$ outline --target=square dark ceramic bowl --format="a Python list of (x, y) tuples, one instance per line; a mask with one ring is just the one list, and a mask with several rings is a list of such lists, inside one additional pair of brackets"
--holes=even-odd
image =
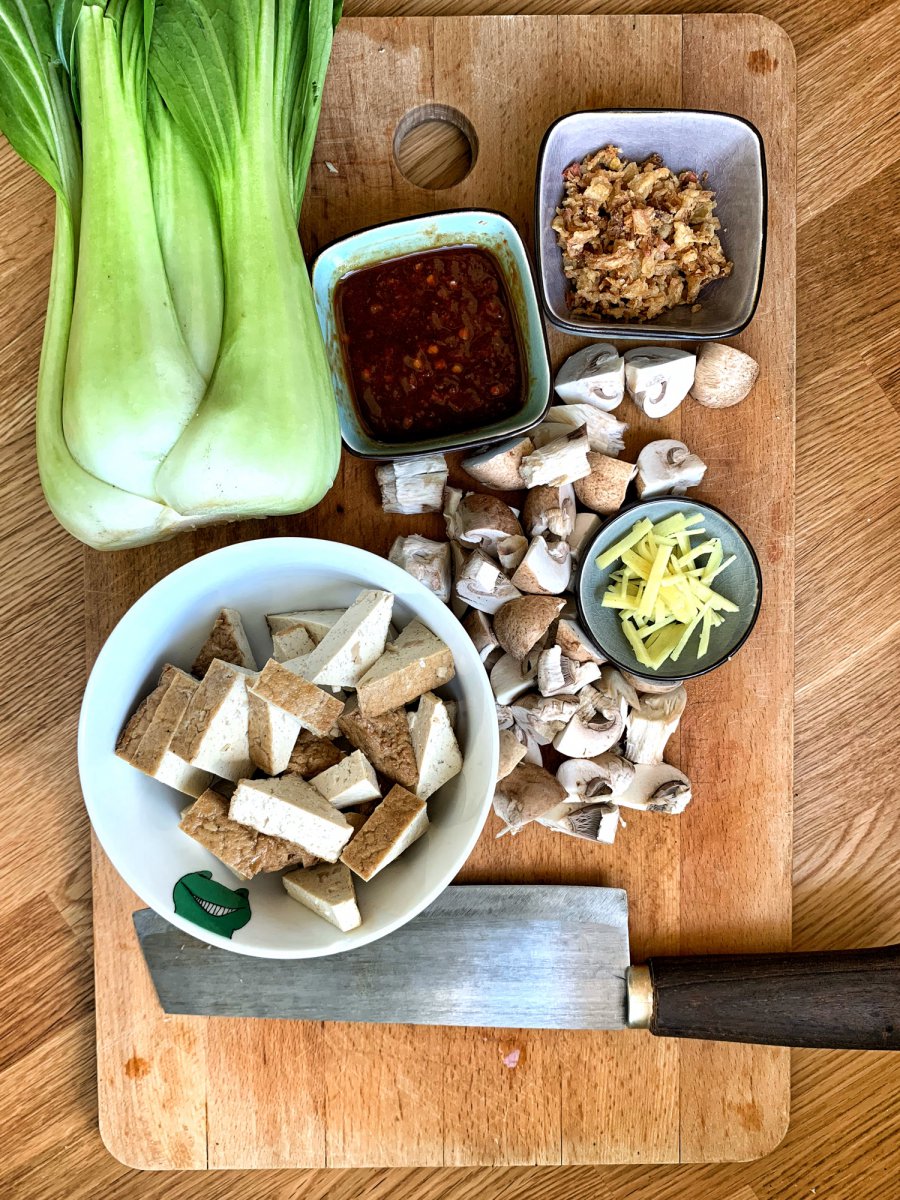
[[(764, 147), (760, 133), (746, 119), (725, 113), (695, 110), (622, 109), (577, 112), (556, 120), (544, 136), (537, 167), (535, 230), (539, 288), (545, 314), (552, 324), (566, 333), (589, 338), (682, 341), (722, 340), (735, 336), (750, 322), (756, 308), (762, 283), (766, 245), (767, 189)], [(563, 272), (562, 256), (551, 224), (563, 195), (563, 171), (570, 164), (609, 144), (621, 147), (624, 158), (640, 161), (656, 152), (674, 172), (689, 169), (709, 174), (709, 186), (715, 190), (722, 246), (734, 266), (731, 276), (706, 286), (700, 294), (701, 310), (695, 313), (685, 304), (646, 322), (617, 321), (572, 314), (567, 305), (569, 286)]]

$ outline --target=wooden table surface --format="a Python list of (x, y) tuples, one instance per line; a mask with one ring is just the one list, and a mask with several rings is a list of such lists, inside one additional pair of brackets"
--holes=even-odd
[[(759, 1162), (713, 1167), (515, 1169), (149, 1174), (128, 1171), (107, 1154), (97, 1132), (93, 1030), (88, 832), (75, 770), (75, 731), (84, 673), (81, 551), (55, 524), (43, 505), (33, 460), (33, 401), (37, 363), (17, 352), (20, 330), (44, 317), (53, 207), (37, 181), (4, 199), (5, 216), (46, 249), (41, 274), (23, 279), (14, 246), (0, 260), (0, 392), (5, 420), (0, 438), (0, 514), (5, 650), (0, 668), (0, 753), (7, 817), (0, 843), (4, 895), (0, 903), (0, 1185), (5, 1198), (207, 1196), (391, 1200), (665, 1200), (678, 1197), (708, 1200), (893, 1200), (900, 1175), (900, 1109), (896, 1101), (897, 1059), (884, 1054), (796, 1052), (793, 1057), (793, 1118), (786, 1140)], [(900, 51), (900, 0), (759, 0), (755, 8), (783, 24), (795, 42), (799, 68), (797, 646), (794, 943), (796, 950), (897, 942), (900, 895), (896, 717), (879, 693), (900, 679), (900, 547), (895, 512), (900, 485), (900, 369), (890, 355), (900, 353), (900, 262), (892, 186), (900, 181), (900, 130), (895, 60)], [(426, 3), (404, 5), (407, 12), (560, 11), (560, 3)], [(640, 12), (743, 8), (741, 3), (660, 0), (630, 6)], [(399, 12), (397, 0), (352, 4), (354, 14)], [(581, 2), (564, 11), (614, 11), (622, 5)], [(15, 286), (15, 317), (3, 301)], [(0, 149), (0, 179), (10, 151)]]

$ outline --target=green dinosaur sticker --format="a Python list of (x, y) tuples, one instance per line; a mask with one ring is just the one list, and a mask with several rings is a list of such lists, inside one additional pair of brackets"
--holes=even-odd
[(184, 875), (176, 883), (173, 890), (173, 901), (176, 914), (196, 924), (205, 930), (231, 939), (234, 932), (247, 924), (251, 917), (247, 888), (232, 889), (213, 880), (211, 871), (203, 870)]

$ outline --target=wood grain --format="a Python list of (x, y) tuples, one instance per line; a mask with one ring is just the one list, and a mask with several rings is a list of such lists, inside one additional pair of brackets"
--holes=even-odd
[[(900, 880), (894, 868), (900, 823), (896, 778), (896, 731), (888, 709), (863, 720), (873, 683), (900, 677), (900, 640), (896, 637), (900, 574), (886, 570), (882, 604), (864, 607), (843, 585), (866, 562), (868, 520), (877, 525), (879, 551), (896, 565), (898, 541), (894, 525), (898, 424), (896, 285), (900, 261), (889, 197), (898, 177), (897, 85), (888, 67), (900, 52), (900, 4), (861, 0), (760, 0), (757, 9), (784, 24), (798, 51), (800, 121), (798, 278), (799, 290), (796, 775), (793, 942), (798, 950), (878, 943), (895, 939)], [(194, 1174), (129, 1172), (106, 1153), (97, 1131), (93, 1023), (81, 1007), (92, 977), (87, 954), (60, 977), (58, 951), (32, 935), (26, 949), (54, 983), (34, 1004), (45, 1006), (47, 1033), (18, 1033), (14, 1019), (3, 1030), (10, 1061), (0, 1075), (3, 1192), (10, 1197), (192, 1197), (200, 1194), (314, 1200), (471, 1200), (667, 1200), (700, 1195), (706, 1200), (885, 1200), (900, 1172), (900, 1116), (896, 1104), (896, 1061), (888, 1055), (798, 1051), (792, 1057), (792, 1125), (778, 1149), (759, 1162), (716, 1166), (212, 1173), (202, 1184)], [(6, 889), (0, 908), (3, 917), (47, 895), (84, 946), (90, 939), (89, 839), (74, 766), (74, 734), (83, 676), (82, 590), (79, 549), (55, 524), (43, 505), (34, 469), (32, 410), (52, 232), (52, 204), (46, 189), (2, 146), (0, 154), (0, 390), (3, 408), (2, 603), (6, 634), (0, 700), (6, 819), (0, 854)], [(407, 12), (556, 11), (556, 0), (418, 0)], [(604, 1104), (625, 1102), (619, 1089), (587, 1092), (573, 1077), (566, 1086), (602, 1126)], [(637, 11), (743, 7), (741, 0), (636, 0)], [(835, 197), (834, 172), (848, 140), (868, 130), (871, 138)], [(398, 0), (356, 0), (354, 14), (392, 12)], [(3, 960), (9, 1004), (16, 1004), (16, 960)], [(615, 9), (612, 0), (581, 0), (581, 11)], [(637, 1120), (654, 1100), (636, 1086)]]

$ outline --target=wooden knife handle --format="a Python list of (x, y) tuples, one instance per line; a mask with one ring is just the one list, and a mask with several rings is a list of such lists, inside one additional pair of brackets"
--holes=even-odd
[(652, 985), (652, 1009), (648, 1028), (656, 1035), (798, 1047), (900, 1050), (900, 945), (882, 948), (828, 952), (670, 958), (652, 958), (647, 964)]

